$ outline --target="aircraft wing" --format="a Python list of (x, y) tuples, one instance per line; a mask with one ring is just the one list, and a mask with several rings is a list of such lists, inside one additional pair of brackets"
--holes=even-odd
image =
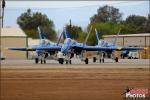
[(107, 51), (120, 50), (122, 48), (112, 47), (106, 47), (92, 46), (87, 46), (83, 47), (83, 50), (90, 51)]
[(74, 46), (75, 49), (79, 49), (89, 51), (107, 51), (120, 50), (120, 48), (112, 47), (106, 47), (92, 46)]
[(21, 51), (36, 51), (32, 49), (34, 48), (29, 49), (31, 48), (21, 47), (19, 48), (8, 48), (8, 50), (12, 50)]
[(144, 48), (134, 47), (107, 47), (93, 46), (74, 46), (75, 49), (79, 49), (89, 51), (112, 51), (116, 50), (117, 51), (129, 50), (133, 51), (131, 50), (144, 50)]
[(46, 47), (28, 47), (27, 49), (27, 47), (13, 48), (8, 48), (8, 50), (12, 50), (23, 51), (33, 51), (40, 50), (53, 51), (60, 51), (61, 49), (61, 47), (59, 46), (50, 46)]
[(130, 51), (139, 50), (143, 50), (147, 48), (137, 47), (122, 47), (121, 50), (126, 50)]

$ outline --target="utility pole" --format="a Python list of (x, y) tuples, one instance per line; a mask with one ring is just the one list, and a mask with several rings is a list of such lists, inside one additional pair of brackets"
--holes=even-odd
[(70, 32), (70, 36), (71, 38), (72, 30), (72, 26), (71, 19), (69, 20), (70, 30), (69, 28)]
[(71, 25), (72, 27), (71, 22), (71, 18), (70, 21), (70, 31), (71, 29)]
[(5, 0), (2, 0), (2, 28), (3, 28), (4, 16), (4, 12), (5, 4)]
[(149, 1), (149, 16), (150, 14), (150, 0)]

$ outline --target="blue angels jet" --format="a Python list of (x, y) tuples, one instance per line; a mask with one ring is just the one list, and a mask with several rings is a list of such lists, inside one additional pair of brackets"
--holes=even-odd
[[(65, 38), (64, 43), (62, 46), (60, 51), (59, 51), (57, 55), (59, 63), (62, 64), (63, 64), (65, 60), (67, 65), (69, 62), (71, 65), (71, 58), (75, 57), (74, 56), (74, 54), (79, 55), (81, 55), (83, 50), (77, 47), (83, 47), (85, 45), (85, 41), (86, 42), (89, 35), (87, 35), (87, 36), (84, 43), (80, 43), (75, 40), (74, 40), (69, 37), (69, 33), (65, 30), (67, 29), (64, 29), (64, 34)], [(85, 61), (87, 60), (86, 58)]]
[(25, 51), (35, 51), (36, 53), (35, 61), (36, 65), (40, 60), (41, 64), (43, 63), (46, 63), (46, 59), (49, 58), (56, 59), (57, 52), (61, 50), (61, 46), (59, 45), (57, 44), (59, 43), (48, 42), (45, 40), (45, 36), (44, 32), (40, 31), (40, 30), (39, 26), (38, 29), (40, 41), (38, 45), (35, 45), (31, 47), (27, 47), (13, 48), (7, 48), (10, 50)]
[[(116, 45), (117, 37), (115, 37), (112, 43), (109, 43), (104, 40), (100, 39), (99, 35), (97, 30), (95, 28), (96, 38), (98, 42), (97, 46), (100, 47), (113, 48), (109, 50), (102, 50), (98, 51), (99, 59), (100, 57), (100, 62), (104, 62), (104, 56), (108, 55), (106, 56), (113, 58), (117, 63), (118, 61), (118, 57), (114, 57), (114, 51), (118, 51), (116, 50), (121, 51), (122, 51), (126, 53), (130, 53), (128, 52), (131, 51), (144, 50), (146, 48), (138, 47), (123, 47), (125, 46), (121, 47), (123, 46), (118, 46)], [(96, 57), (94, 57), (93, 60), (93, 62), (96, 62)], [(121, 28), (117, 34), (117, 36), (120, 34)], [(115, 48), (117, 49), (112, 49)]]

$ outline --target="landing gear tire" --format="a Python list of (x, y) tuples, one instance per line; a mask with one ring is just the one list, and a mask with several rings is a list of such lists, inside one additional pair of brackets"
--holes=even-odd
[(100, 59), (99, 62), (102, 63), (100, 62), (104, 63), (104, 59)]
[(68, 60), (67, 59), (66, 64), (68, 64)]
[(43, 64), (43, 60), (41, 60), (41, 64)]
[(96, 57), (93, 57), (93, 62), (96, 62)]
[(102, 59), (103, 64), (104, 63), (104, 59)]
[(88, 64), (88, 58), (85, 59), (85, 64)]
[(46, 64), (46, 60), (44, 60), (44, 64)]
[(116, 57), (115, 60), (115, 62), (118, 62), (118, 57)]
[(35, 58), (35, 63), (38, 64), (38, 60), (39, 62), (38, 58)]
[(59, 58), (58, 60), (60, 64), (63, 64), (64, 60), (63, 58)]
[(71, 60), (70, 59), (69, 63), (72, 64)]
[(67, 65), (68, 63), (71, 64), (71, 60), (67, 60), (66, 63)]

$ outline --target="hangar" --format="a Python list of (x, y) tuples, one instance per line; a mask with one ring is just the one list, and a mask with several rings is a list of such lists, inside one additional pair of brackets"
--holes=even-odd
[(1, 28), (1, 37), (0, 35), (1, 43), (1, 52), (6, 59), (13, 59), (13, 58), (17, 59), (15, 58), (20, 59), (26, 59), (27, 57), (27, 52), (23, 52), (19, 51), (21, 52), (15, 51), (11, 51), (5, 48), (14, 47), (27, 47), (28, 45), (28, 39), (25, 33), (19, 28), (5, 27), (6, 28)]
[(140, 33), (138, 34), (132, 34), (120, 35), (116, 36), (118, 35), (105, 35), (103, 36), (104, 40), (105, 40), (110, 43), (112, 42), (115, 37), (117, 37), (117, 39), (116, 44), (120, 46), (136, 47), (146, 47), (147, 49), (148, 50), (144, 50), (138, 53), (140, 53), (140, 58), (150, 58), (150, 33)]

